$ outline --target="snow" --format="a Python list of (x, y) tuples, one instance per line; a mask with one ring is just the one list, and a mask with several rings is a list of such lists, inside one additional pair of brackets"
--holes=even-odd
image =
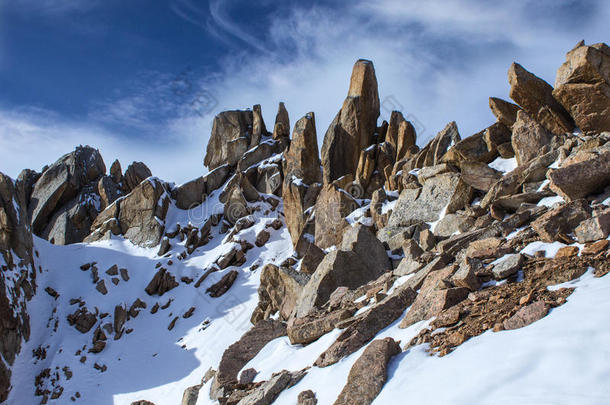
[(557, 204), (565, 203), (565, 200), (560, 196), (549, 196), (551, 197), (546, 197), (540, 200), (537, 205), (540, 206), (552, 207), (556, 205)]
[(555, 242), (549, 243), (547, 242), (537, 241), (529, 244), (521, 250), (521, 254), (526, 254), (532, 256), (538, 251), (545, 251), (545, 258), (554, 258), (560, 248), (567, 246), (566, 244), (559, 242)]
[(599, 326), (607, 324), (607, 312), (610, 305), (610, 277), (595, 279), (588, 273), (571, 286), (576, 288), (566, 304), (552, 310), (548, 316), (525, 328), (497, 333), (489, 331), (466, 342), (452, 353), (444, 357), (429, 356), (424, 346), (418, 346), (393, 358), (390, 363), (388, 381), (373, 405), (399, 403), (408, 398), (408, 403), (428, 403), (458, 405), (492, 404), (560, 405), (577, 404), (600, 405), (610, 403), (610, 385), (607, 380), (610, 375), (610, 328)]
[(504, 173), (512, 172), (510, 171), (514, 170), (517, 166), (517, 162), (516, 158), (511, 158), (509, 159), (498, 157), (493, 162), (489, 163), (489, 167)]
[[(260, 268), (253, 272), (246, 270), (256, 261), (279, 264), (293, 253), (287, 228), (272, 232), (269, 241), (261, 248), (255, 247), (247, 253), (247, 262), (240, 268), (231, 267), (211, 274), (199, 288), (184, 283), (160, 297), (147, 295), (143, 290), (157, 271), (156, 264), (161, 263), (177, 280), (187, 277), (197, 280), (216, 259), (233, 245), (222, 242), (225, 235), (219, 233), (220, 225), (212, 228), (212, 240), (184, 260), (178, 260), (175, 255), (182, 251), (184, 243), (175, 238), (171, 242), (173, 249), (169, 258), (156, 257), (157, 248), (141, 248), (120, 237), (88, 244), (57, 246), (35, 237), (35, 246), (41, 255), (37, 260), (44, 270), (37, 276), (38, 292), (28, 304), (32, 330), (30, 340), (25, 342), (13, 366), (13, 381), (26, 382), (23, 389), (12, 389), (7, 404), (32, 404), (40, 402), (41, 397), (35, 397), (32, 381), (43, 368), (60, 369), (60, 385), (65, 389), (61, 398), (48, 404), (72, 403), (69, 398), (79, 391), (83, 403), (91, 405), (128, 405), (137, 400), (146, 399), (158, 405), (173, 405), (180, 403), (185, 388), (200, 383), (202, 377), (210, 367), (216, 368), (225, 349), (250, 328), (250, 317), (258, 302), (257, 288), (260, 282)], [(109, 335), (103, 352), (97, 354), (82, 352), (88, 359), (80, 364), (80, 355), (74, 354), (85, 345), (90, 349), (93, 330), (84, 335), (68, 324), (66, 318), (79, 307), (68, 303), (73, 298), (81, 298), (90, 311), (110, 314), (102, 322), (112, 321), (114, 306), (121, 303), (129, 307), (138, 297), (148, 305), (137, 317), (126, 321), (125, 329), (133, 328), (133, 332), (122, 336), (117, 342)], [(209, 215), (219, 210), (217, 193), (213, 193), (203, 205), (189, 210), (181, 210), (170, 204), (166, 221), (170, 230), (178, 223), (185, 226), (190, 223), (203, 224)], [(204, 291), (232, 269), (238, 269), (239, 276), (229, 291), (219, 298), (212, 298)], [(257, 214), (259, 221), (252, 227), (241, 231), (234, 238), (251, 240), (278, 214), (270, 211), (268, 219), (260, 210)], [(104, 280), (109, 294), (103, 295), (96, 290), (90, 271), (80, 271), (81, 264), (96, 261), (100, 279)], [(114, 264), (128, 270), (130, 279), (114, 285), (105, 271)], [(39, 360), (32, 357), (32, 351), (41, 345), (47, 349), (47, 359)], [(171, 305), (153, 315), (149, 311), (155, 303), (166, 304), (169, 300)], [(46, 286), (54, 288), (60, 295), (56, 301), (43, 291)], [(75, 374), (67, 381), (61, 370), (66, 365)], [(196, 307), (193, 316), (187, 319), (181, 316), (192, 307)], [(108, 366), (104, 373), (94, 369), (94, 363)], [(179, 318), (173, 330), (167, 328), (174, 316)], [(52, 326), (57, 320), (58, 328), (55, 332)], [(46, 387), (52, 389), (47, 378)]]

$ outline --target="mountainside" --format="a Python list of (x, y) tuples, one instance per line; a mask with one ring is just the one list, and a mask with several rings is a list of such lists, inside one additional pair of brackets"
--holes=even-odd
[(553, 87), (515, 62), (507, 71), (514, 103), (491, 97), (488, 103), (498, 122), (464, 139), (453, 121), (425, 145), (418, 145), (415, 127), (397, 110), (378, 126), (380, 104), (373, 62), (359, 59), (354, 65), (346, 98), (318, 147), (314, 112), (297, 120), (292, 131), (286, 107), (280, 103), (273, 128), (268, 132), (258, 104), (250, 110), (225, 111), (216, 116), (203, 163), (211, 172), (179, 186), (156, 178), (143, 162), (134, 162), (124, 171), (116, 160), (107, 171), (102, 155), (90, 146), (79, 146), (40, 172), (25, 169), (15, 181), (0, 173), (0, 403), (12, 404), (165, 405), (239, 404), (389, 404), (416, 401), (435, 404), (607, 404), (610, 400), (610, 328), (607, 323), (610, 306), (610, 49), (604, 44), (586, 45), (582, 42), (569, 52)]

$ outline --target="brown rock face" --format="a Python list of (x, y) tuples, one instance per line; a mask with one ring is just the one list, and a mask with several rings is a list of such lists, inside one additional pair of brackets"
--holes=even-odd
[(149, 283), (145, 290), (148, 295), (155, 295), (162, 296), (166, 292), (178, 286), (178, 284), (175, 279), (173, 275), (163, 268), (160, 268)]
[(294, 246), (297, 243), (305, 226), (306, 219), (304, 213), (316, 199), (318, 188), (314, 184), (322, 181), (322, 175), (319, 158), (314, 113), (309, 113), (295, 124), (293, 135), (289, 148), (285, 155), (284, 174), (284, 179), (282, 195), (284, 200), (284, 210), (286, 217), (286, 221)]
[(576, 200), (561, 206), (544, 214), (530, 224), (532, 229), (537, 232), (543, 241), (547, 242), (551, 242), (558, 240), (559, 234), (567, 234), (573, 232), (576, 227), (582, 222), (591, 217), (591, 209), (586, 200)]
[(602, 191), (608, 185), (610, 185), (610, 151), (601, 151), (592, 155), (592, 157), (586, 160), (568, 165), (548, 172), (548, 177), (550, 181), (550, 188), (558, 194), (569, 201), (585, 197), (591, 194)]
[(65, 155), (48, 168), (40, 177), (33, 187), (30, 203), (28, 208), (34, 234), (41, 235), (51, 218), (60, 208), (77, 197), (84, 187), (100, 178), (106, 171), (103, 160), (98, 150), (87, 146), (83, 147), (77, 147), (75, 151)]
[(315, 244), (323, 249), (340, 243), (343, 235), (343, 230), (348, 224), (344, 218), (358, 206), (356, 202), (348, 193), (332, 184), (327, 184), (322, 188), (315, 205)]
[(393, 161), (398, 161), (405, 157), (409, 149), (416, 144), (416, 135), (415, 130), (412, 124), (405, 120), (401, 112), (393, 111), (391, 114), (390, 121), (387, 130), (385, 140), (392, 148), (395, 153)]
[(206, 199), (208, 194), (219, 188), (228, 178), (231, 172), (229, 165), (222, 165), (213, 170), (205, 176), (202, 176), (178, 186), (172, 190), (172, 196), (176, 201), (176, 205), (182, 209), (190, 209), (200, 204)]
[(357, 317), (358, 319), (344, 330), (344, 331), (330, 347), (323, 353), (319, 357), (316, 361), (315, 365), (319, 367), (325, 367), (335, 363), (358, 350), (374, 338), (377, 333), (391, 324), (401, 316), (407, 307), (413, 303), (416, 298), (417, 293), (409, 287), (405, 287), (401, 286), (391, 295), (385, 298), (361, 316)]
[(287, 111), (283, 102), (280, 102), (277, 113), (272, 138), (278, 140), (284, 139), (289, 137), (290, 133), (290, 126), (289, 115)]
[(161, 240), (165, 228), (163, 224), (169, 206), (170, 198), (164, 184), (155, 177), (142, 182), (127, 196), (111, 205), (98, 215), (91, 228), (93, 232), (87, 237), (85, 241), (94, 241), (103, 238), (108, 231), (116, 234), (120, 233), (135, 244), (151, 247), (158, 245)]
[(480, 132), (467, 138), (463, 139), (449, 149), (442, 159), (443, 162), (450, 162), (458, 164), (467, 161), (489, 163), (497, 157), (497, 152), (494, 146), (489, 148), (485, 138), (486, 129)]
[(566, 110), (557, 101), (553, 96), (553, 89), (548, 83), (524, 69), (520, 64), (513, 63), (508, 72), (508, 78), (511, 86), (510, 97), (530, 115), (534, 120), (538, 122), (546, 129), (553, 134), (558, 135), (574, 130), (574, 122)]
[(603, 131), (610, 131), (610, 49), (604, 42), (590, 46), (581, 45), (570, 51), (567, 55), (567, 61), (558, 69), (553, 95), (571, 114), (579, 128), (587, 133), (599, 133)]
[(414, 159), (413, 168), (421, 168), (427, 166), (433, 166), (441, 163), (441, 159), (452, 145), (457, 144), (461, 139), (456, 122), (450, 122), (445, 128), (436, 135), (425, 147), (420, 150)]
[(238, 161), (249, 148), (253, 124), (253, 115), (252, 111), (225, 111), (217, 115), (214, 119), (212, 130), (204, 161), (204, 165), (211, 170), (224, 164), (228, 164), (232, 166), (236, 165)]
[(0, 354), (2, 358), (0, 362), (0, 403), (5, 401), (11, 388), (11, 371), (6, 367), (12, 365), (21, 348), (22, 339), (28, 339), (30, 330), (29, 317), (27, 313), (27, 303), (36, 291), (36, 271), (34, 266), (32, 234), (29, 230), (27, 211), (23, 184), (19, 182), (15, 185), (11, 179), (0, 172), (0, 264), (0, 320)]
[(517, 113), (520, 109), (520, 107), (514, 104), (504, 100), (490, 96), (489, 101), (489, 105), (492, 112), (501, 123), (510, 128), (515, 122), (517, 118)]
[(293, 312), (303, 288), (309, 280), (308, 276), (286, 267), (279, 267), (268, 263), (263, 269), (261, 273), (261, 282), (258, 290), (259, 302), (257, 307), (253, 313), (250, 321), (254, 324), (263, 319), (267, 319), (278, 311), (281, 320), (288, 320), (290, 316)]
[(373, 341), (365, 350), (360, 358), (353, 365), (348, 377), (348, 381), (337, 399), (333, 405), (368, 405), (372, 403), (383, 387), (387, 379), (387, 366), (390, 359), (401, 352), (400, 345), (391, 338), (386, 338)]
[(376, 126), (380, 106), (375, 72), (372, 62), (364, 60), (358, 60), (354, 66), (350, 83), (348, 94), (341, 109), (326, 132), (321, 152), (321, 159), (324, 171), (324, 182), (329, 183), (347, 174), (355, 175), (361, 150), (365, 149), (371, 142)]
[(126, 192), (129, 192), (136, 188), (141, 182), (152, 175), (150, 169), (142, 162), (134, 162), (130, 165), (129, 165), (123, 177), (123, 185)]
[(512, 139), (512, 145), (518, 165), (523, 165), (539, 155), (542, 149), (551, 142), (552, 134), (537, 122), (532, 119), (524, 110), (517, 113), (517, 120), (513, 126)]
[(210, 395), (213, 400), (223, 395), (222, 394), (223, 388), (236, 383), (239, 371), (252, 359), (256, 356), (261, 349), (270, 341), (276, 338), (286, 335), (286, 328), (283, 323), (273, 320), (265, 320), (259, 322), (236, 342), (229, 346), (223, 355), (210, 390)]

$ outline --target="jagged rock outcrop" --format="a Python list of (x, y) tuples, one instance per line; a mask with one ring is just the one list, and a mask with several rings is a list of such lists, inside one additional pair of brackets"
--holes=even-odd
[(108, 237), (112, 234), (117, 235), (121, 234), (135, 244), (148, 247), (152, 247), (158, 245), (162, 238), (165, 227), (164, 223), (170, 201), (170, 197), (165, 185), (157, 178), (151, 177), (139, 184), (133, 191), (123, 198), (116, 201), (98, 215), (91, 228), (92, 232), (85, 241), (93, 241)]
[(123, 183), (124, 190), (128, 193), (135, 189), (140, 183), (152, 175), (150, 169), (142, 162), (134, 162), (129, 165), (124, 174), (122, 179)]
[(517, 113), (521, 108), (514, 104), (499, 98), (493, 97), (489, 97), (489, 105), (492, 112), (499, 122), (510, 128), (515, 122), (517, 118)]
[(510, 97), (534, 119), (538, 122), (547, 130), (553, 134), (558, 135), (574, 130), (574, 122), (572, 118), (564, 108), (553, 96), (553, 88), (546, 82), (540, 78), (529, 72), (517, 63), (513, 63), (508, 72), (508, 78), (511, 86), (510, 93)]
[(315, 205), (315, 244), (321, 248), (327, 248), (340, 243), (343, 235), (343, 231), (348, 224), (345, 217), (359, 206), (354, 198), (344, 190), (339, 188), (333, 184), (326, 184), (320, 192)]
[[(83, 235), (83, 231), (87, 226), (87, 221), (93, 221), (97, 213), (96, 204), (95, 182), (104, 174), (106, 170), (102, 157), (97, 150), (87, 146), (78, 146), (75, 151), (65, 155), (43, 172), (34, 185), (32, 192), (28, 209), (33, 231), (36, 235), (58, 237), (57, 243), (67, 243), (80, 242), (88, 232)], [(63, 231), (66, 237), (60, 237)]]
[(29, 227), (24, 188), (27, 184), (19, 183), (15, 184), (12, 179), (0, 172), (0, 348), (0, 354), (3, 358), (0, 362), (0, 403), (5, 401), (11, 388), (11, 372), (9, 368), (14, 362), (17, 355), (21, 349), (22, 341), (29, 339), (30, 331), (30, 320), (27, 309), (27, 302), (32, 298), (36, 291), (36, 270), (34, 262), (33, 242)]
[(315, 184), (322, 182), (322, 173), (320, 165), (314, 114), (309, 112), (305, 117), (301, 118), (295, 125), (289, 149), (285, 152), (285, 160), (283, 169), (284, 179), (282, 195), (284, 200), (284, 210), (286, 217), (286, 223), (295, 247), (305, 226), (306, 218), (305, 212), (314, 204), (319, 186)]
[(600, 149), (590, 153), (585, 160), (574, 162), (548, 172), (547, 176), (550, 181), (550, 188), (568, 201), (582, 198), (594, 193), (602, 191), (606, 186), (610, 185), (610, 149)]
[(210, 390), (210, 398), (216, 399), (227, 395), (228, 392), (237, 381), (238, 373), (268, 342), (276, 338), (286, 335), (286, 328), (283, 323), (273, 320), (264, 320), (257, 323), (251, 330), (247, 332), (236, 342), (229, 346), (223, 355)]
[(420, 168), (428, 166), (433, 166), (442, 163), (441, 160), (450, 147), (457, 144), (461, 139), (456, 122), (450, 122), (446, 127), (435, 136), (425, 147), (420, 150), (410, 166), (413, 168)]
[(605, 131), (610, 131), (610, 49), (604, 42), (588, 46), (583, 41), (567, 54), (566, 61), (559, 69), (557, 73), (553, 95), (573, 117), (577, 126), (585, 133), (599, 133)]
[(290, 133), (290, 126), (289, 115), (287, 111), (283, 102), (280, 102), (278, 108), (278, 113), (277, 111), (274, 127), (272, 136), (274, 140), (285, 140), (289, 137)]
[(545, 151), (545, 147), (551, 142), (552, 136), (544, 127), (534, 120), (524, 111), (517, 112), (517, 120), (513, 126), (512, 135), (512, 145), (518, 165), (523, 165), (539, 155)]
[(204, 176), (199, 177), (174, 188), (171, 193), (176, 202), (176, 207), (183, 209), (190, 209), (204, 202), (208, 195), (222, 186), (229, 177), (231, 173), (229, 165), (222, 165), (214, 169)]
[(368, 405), (372, 403), (382, 389), (388, 377), (388, 363), (392, 357), (402, 352), (399, 343), (390, 338), (386, 338), (373, 341), (365, 350), (361, 356), (354, 364), (350, 371), (347, 382), (334, 405)]
[(341, 109), (330, 125), (325, 135), (321, 152), (321, 160), (323, 167), (325, 185), (345, 175), (355, 175), (361, 151), (370, 145), (375, 131), (380, 105), (375, 71), (372, 62), (365, 60), (358, 60), (353, 69), (348, 94)]
[(204, 165), (211, 170), (225, 164), (232, 166), (236, 165), (238, 161), (249, 148), (252, 134), (253, 124), (253, 112), (249, 110), (242, 111), (236, 110), (222, 112), (214, 118), (212, 130), (204, 161)]

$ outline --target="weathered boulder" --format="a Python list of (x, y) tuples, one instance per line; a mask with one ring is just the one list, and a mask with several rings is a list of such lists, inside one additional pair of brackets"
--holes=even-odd
[(109, 172), (112, 179), (116, 184), (121, 185), (123, 180), (122, 170), (121, 165), (118, 159), (115, 159), (115, 160), (112, 164)]
[(328, 301), (332, 293), (337, 287), (344, 286), (351, 288), (356, 288), (370, 281), (375, 279), (378, 275), (365, 266), (360, 256), (356, 252), (338, 250), (334, 250), (326, 255), (304, 288), (297, 304), (296, 311), (296, 317), (302, 317), (307, 316), (312, 309), (318, 308)]
[(517, 120), (513, 126), (512, 137), (512, 145), (518, 165), (522, 165), (526, 163), (540, 155), (542, 149), (551, 142), (552, 134), (537, 122), (530, 117), (524, 110), (517, 113)]
[(461, 139), (456, 122), (450, 122), (447, 126), (434, 137), (425, 147), (421, 149), (413, 160), (413, 168), (421, 168), (440, 164), (442, 158), (446, 153), (450, 147), (458, 143)]
[(517, 113), (521, 108), (514, 104), (504, 100), (490, 96), (489, 101), (489, 105), (492, 112), (499, 122), (510, 128), (515, 122), (517, 118)]
[(574, 122), (566, 110), (557, 101), (553, 96), (553, 89), (548, 83), (524, 69), (520, 64), (513, 63), (508, 72), (508, 77), (511, 87), (509, 95), (521, 107), (536, 121), (541, 124), (544, 128), (553, 134), (558, 135), (574, 130)]
[(601, 150), (592, 154), (591, 158), (552, 170), (548, 172), (547, 176), (550, 181), (549, 187), (558, 194), (568, 201), (579, 199), (603, 190), (606, 186), (610, 185), (610, 151), (605, 151)]
[(459, 166), (461, 162), (467, 161), (470, 162), (475, 162), (490, 163), (498, 156), (495, 147), (489, 148), (488, 144), (486, 141), (485, 136), (487, 129), (471, 136), (463, 139), (450, 147), (446, 154), (442, 158), (443, 162), (455, 163)]
[(231, 287), (237, 278), (239, 273), (237, 270), (232, 270), (227, 273), (216, 283), (210, 286), (206, 291), (212, 298), (217, 298), (221, 296), (227, 292)]
[(586, 133), (599, 133), (605, 131), (610, 131), (610, 49), (604, 42), (590, 46), (581, 43), (567, 54), (566, 62), (560, 67), (557, 73), (553, 95), (573, 117), (578, 127)]
[(607, 238), (610, 233), (610, 211), (606, 210), (605, 212), (600, 213), (592, 218), (586, 220), (580, 223), (576, 228), (574, 233), (579, 243), (585, 243), (592, 242)]
[(237, 170), (244, 172), (252, 166), (281, 152), (282, 148), (280, 143), (273, 140), (267, 140), (257, 144), (250, 149), (246, 151), (237, 163)]
[(388, 226), (393, 227), (403, 227), (413, 225), (424, 222), (433, 222), (439, 220), (442, 215), (446, 214), (453, 213), (467, 205), (471, 200), (473, 191), (471, 187), (464, 182), (460, 174), (456, 173), (444, 173), (426, 180), (426, 181), (421, 189), (406, 189), (402, 191), (389, 219)]
[(322, 336), (331, 331), (342, 321), (352, 316), (355, 310), (343, 309), (338, 309), (327, 314), (310, 316), (303, 318), (297, 318), (292, 320), (288, 325), (287, 331), (291, 344), (299, 344), (306, 345), (318, 339)]
[(271, 405), (284, 389), (294, 385), (304, 377), (305, 372), (298, 372), (292, 373), (283, 369), (282, 371), (273, 375), (270, 380), (263, 383), (238, 402), (237, 405)]
[(123, 176), (123, 186), (126, 192), (130, 192), (136, 188), (140, 183), (151, 176), (153, 176), (149, 168), (142, 162), (134, 162), (129, 165), (125, 172)]
[(316, 396), (314, 392), (310, 390), (300, 392), (297, 399), (297, 405), (317, 405), (317, 400)]
[(501, 122), (497, 122), (487, 128), (484, 133), (484, 137), (488, 150), (496, 150), (501, 157), (506, 158), (510, 158), (514, 156), (514, 152), (511, 145), (512, 133), (512, 127), (516, 121), (516, 111), (515, 113), (515, 118), (510, 127)]
[(351, 325), (346, 328), (332, 345), (316, 359), (315, 365), (319, 367), (325, 367), (335, 363), (358, 350), (375, 337), (377, 333), (391, 324), (399, 318), (404, 312), (416, 299), (417, 293), (411, 288), (407, 286), (399, 286), (393, 294), (385, 298), (355, 320)]
[(357, 202), (345, 191), (336, 187), (334, 184), (326, 184), (320, 192), (315, 205), (315, 244), (321, 248), (327, 248), (334, 245), (338, 245), (341, 241), (344, 229), (348, 224), (345, 218), (348, 214), (355, 210), (358, 206)]
[(385, 249), (382, 244), (368, 227), (358, 223), (353, 226), (347, 228), (343, 235), (340, 249), (346, 251), (350, 251), (354, 252), (360, 256), (363, 263), (369, 270), (375, 278), (386, 271), (391, 270), (391, 264)]
[(400, 328), (406, 328), (419, 321), (428, 319), (439, 314), (444, 310), (464, 300), (468, 295), (470, 289), (461, 287), (450, 287), (444, 282), (451, 277), (455, 269), (452, 267), (447, 267), (443, 269), (430, 272), (426, 277), (416, 298), (409, 310), (399, 325)]
[(249, 148), (253, 124), (253, 114), (251, 110), (241, 111), (223, 111), (214, 118), (212, 130), (208, 144), (204, 161), (204, 165), (211, 170), (224, 164), (228, 164), (232, 166), (236, 165), (238, 161)]
[(541, 319), (549, 313), (550, 306), (543, 301), (537, 301), (520, 309), (511, 317), (503, 322), (503, 326), (505, 330), (509, 330), (521, 328)]
[(537, 232), (541, 239), (546, 242), (552, 242), (558, 240), (560, 234), (567, 234), (572, 233), (577, 226), (582, 222), (591, 217), (591, 209), (586, 200), (581, 199), (570, 202), (548, 212), (542, 215), (531, 223), (532, 229)]
[(496, 280), (502, 280), (515, 274), (521, 269), (525, 259), (523, 255), (516, 253), (518, 254), (511, 254), (501, 259), (501, 261), (494, 265), (492, 269), (492, 274)]
[(502, 178), (502, 173), (490, 167), (485, 163), (473, 161), (460, 162), (460, 169), (463, 181), (474, 189), (487, 192)]
[(324, 182), (329, 183), (345, 175), (351, 174), (355, 175), (361, 150), (365, 149), (371, 142), (376, 126), (380, 106), (375, 72), (372, 62), (365, 60), (358, 60), (353, 69), (348, 94), (341, 109), (330, 125), (325, 135), (321, 151), (321, 160), (323, 167)]
[(239, 371), (252, 359), (256, 356), (261, 349), (270, 341), (279, 337), (286, 335), (286, 326), (281, 322), (273, 320), (264, 320), (257, 323), (236, 342), (230, 345), (223, 354), (215, 377), (210, 389), (210, 398), (216, 399), (222, 396), (226, 387), (236, 383)]
[(42, 174), (34, 186), (28, 208), (33, 232), (38, 235), (42, 233), (52, 215), (65, 204), (74, 199), (84, 186), (91, 182), (95, 181), (105, 173), (106, 169), (99, 151), (88, 146), (78, 146), (76, 150), (63, 156), (46, 170)]
[(85, 240), (90, 242), (101, 239), (109, 232), (122, 235), (137, 245), (150, 247), (158, 245), (162, 238), (165, 227), (164, 223), (170, 200), (169, 195), (164, 184), (158, 178), (150, 178), (141, 183), (129, 194), (123, 198), (116, 201), (99, 214), (91, 226), (92, 232)]
[(254, 324), (263, 319), (268, 319), (269, 316), (279, 312), (280, 319), (287, 321), (294, 310), (303, 289), (309, 280), (309, 276), (305, 274), (297, 272), (287, 267), (279, 267), (272, 264), (266, 264), (262, 271), (260, 285), (258, 290), (259, 302), (257, 307), (252, 314), (251, 321)]
[(196, 405), (201, 387), (201, 385), (197, 385), (189, 387), (184, 391), (182, 399), (181, 404), (182, 405)]
[(211, 193), (225, 183), (231, 172), (229, 165), (223, 165), (216, 168), (204, 176), (199, 177), (174, 188), (172, 191), (172, 196), (176, 201), (176, 207), (183, 209), (187, 209), (192, 208), (202, 203), (207, 197)]
[(155, 295), (162, 296), (166, 292), (178, 286), (178, 281), (177, 283), (173, 275), (164, 268), (160, 268), (150, 281), (145, 290), (148, 295)]
[(373, 341), (364, 351), (360, 358), (355, 362), (350, 371), (347, 382), (334, 405), (368, 405), (372, 403), (382, 389), (387, 379), (388, 369), (388, 364), (391, 358), (401, 352), (399, 344), (390, 337)]

